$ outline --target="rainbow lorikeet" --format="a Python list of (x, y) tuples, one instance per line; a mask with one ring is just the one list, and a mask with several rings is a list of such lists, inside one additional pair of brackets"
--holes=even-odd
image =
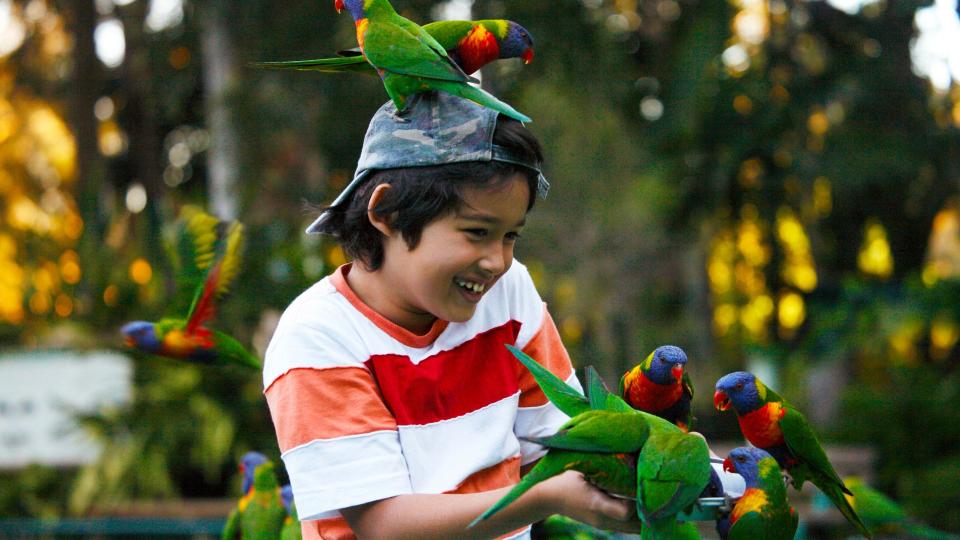
[(723, 465), (725, 471), (738, 473), (745, 479), (746, 489), (726, 518), (718, 520), (717, 529), (723, 540), (750, 540), (755, 539), (790, 540), (794, 538), (798, 525), (798, 514), (788, 503), (785, 486), (779, 465), (769, 453), (758, 448), (748, 447), (740, 447), (731, 451)]
[(288, 484), (282, 486), (280, 491), (282, 503), (287, 513), (281, 531), (280, 540), (302, 540), (302, 531), (293, 497), (292, 487)]
[[(217, 303), (228, 293), (230, 285), (240, 271), (240, 257), (243, 241), (243, 225), (237, 222), (226, 225), (194, 206), (183, 206), (180, 217), (172, 229), (169, 250), (177, 271), (176, 279), (178, 291), (173, 303), (182, 302), (191, 294), (186, 315), (167, 317), (156, 322), (136, 321), (125, 324), (121, 329), (126, 346), (154, 355), (205, 364), (214, 363), (245, 366), (256, 369), (261, 367), (260, 361), (233, 337), (208, 327), (216, 312)], [(217, 229), (226, 229), (221, 235)]]
[[(528, 31), (518, 23), (502, 19), (488, 19), (479, 21), (456, 20), (437, 21), (424, 25), (423, 29), (435, 39), (446, 50), (449, 57), (468, 75), (474, 73), (491, 61), (500, 59), (521, 58), (526, 64), (533, 60), (533, 41)], [(336, 73), (349, 72), (377, 75), (376, 71), (357, 48), (340, 52), (341, 56), (317, 59), (253, 63), (254, 67), (315, 71)]]
[(249, 451), (241, 459), (238, 466), (238, 470), (241, 476), (241, 498), (237, 506), (230, 513), (227, 519), (228, 528), (235, 529), (236, 525), (229, 525), (239, 523), (240, 515), (242, 511), (249, 503), (249, 499), (252, 497), (251, 492), (253, 488), (255, 471), (258, 466), (268, 461), (268, 459), (264, 454), (254, 451)]
[(789, 472), (793, 486), (799, 490), (805, 481), (809, 480), (827, 496), (853, 526), (870, 539), (870, 532), (845, 497), (852, 494), (837, 474), (807, 419), (798, 410), (749, 372), (735, 372), (723, 376), (716, 384), (714, 403), (717, 409), (723, 411), (734, 408), (742, 433), (751, 444), (770, 453), (782, 468)]
[(663, 418), (673, 423), (685, 432), (689, 431), (692, 419), (691, 402), (694, 393), (692, 382), (686, 369), (687, 355), (680, 347), (665, 345), (657, 348), (643, 361), (625, 373), (620, 380), (620, 393), (624, 400), (635, 408)]
[(469, 84), (476, 81), (467, 75), (450, 57), (445, 48), (419, 25), (397, 14), (388, 0), (335, 0), (335, 7), (338, 12), (346, 8), (354, 18), (358, 45), (364, 57), (380, 76), (388, 95), (400, 112), (405, 109), (408, 97), (416, 93), (431, 90), (438, 90), (470, 100), (522, 122), (530, 122), (529, 118), (485, 91)]
[(221, 536), (222, 540), (276, 540), (280, 535), (287, 513), (281, 501), (280, 490), (275, 472), (275, 467), (272, 461), (266, 460), (255, 467), (253, 484), (248, 493), (242, 496), (235, 511), (231, 512)]
[(681, 514), (691, 508), (710, 483), (713, 471), (706, 441), (702, 436), (683, 432), (679, 427), (657, 416), (640, 412), (648, 418), (649, 436), (637, 458), (637, 488), (636, 492), (638, 513), (644, 525), (641, 538), (699, 538), (696, 527), (691, 523), (682, 523), (677, 520)]
[[(855, 476), (844, 477), (845, 484), (854, 495), (847, 498), (869, 529), (880, 537), (941, 540), (959, 540), (960, 536), (935, 529), (910, 518), (904, 509), (896, 501), (866, 483), (862, 478)], [(811, 504), (815, 509), (831, 504), (822, 493), (816, 493)]]

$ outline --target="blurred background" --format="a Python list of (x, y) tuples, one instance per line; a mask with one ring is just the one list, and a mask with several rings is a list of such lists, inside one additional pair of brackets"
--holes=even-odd
[[(684, 346), (695, 385), (696, 426), (717, 450), (742, 444), (734, 416), (712, 410), (714, 381), (726, 372), (749, 368), (806, 413), (837, 457), (927, 524), (960, 532), (960, 43), (956, 0), (451, 0), (395, 0), (397, 11), (421, 23), (442, 18), (510, 18), (526, 26), (536, 39), (534, 62), (495, 62), (482, 71), (483, 86), (535, 119), (530, 127), (545, 145), (551, 192), (533, 211), (516, 254), (531, 270), (578, 368), (594, 364), (610, 383), (659, 344)], [(247, 225), (247, 248), (241, 275), (213, 324), (262, 354), (280, 312), (298, 293), (346, 260), (335, 243), (302, 234), (315, 212), (306, 205), (328, 203), (351, 176), (368, 119), (387, 97), (379, 81), (363, 76), (253, 70), (249, 62), (321, 57), (356, 45), (352, 20), (325, 0), (0, 0), (0, 526), (11, 532), (55, 518), (215, 519), (241, 491), (235, 462), (248, 449), (280, 458), (259, 374), (237, 368), (204, 368), (124, 352), (118, 328), (131, 319), (155, 320), (168, 313), (172, 275), (159, 232), (187, 202)], [(838, 520), (807, 531), (823, 538), (850, 534)]]

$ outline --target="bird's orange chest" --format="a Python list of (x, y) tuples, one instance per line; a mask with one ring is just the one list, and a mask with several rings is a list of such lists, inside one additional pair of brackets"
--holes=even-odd
[(779, 402), (770, 402), (756, 410), (738, 417), (742, 432), (752, 444), (760, 448), (769, 448), (781, 445), (785, 442), (779, 423), (786, 411)]
[(730, 522), (732, 526), (739, 518), (748, 513), (753, 512), (761, 512), (763, 508), (767, 505), (768, 501), (765, 491), (755, 488), (748, 488), (742, 495), (732, 510), (730, 516)]
[(641, 372), (633, 381), (628, 390), (628, 400), (633, 407), (648, 412), (654, 412), (666, 409), (673, 405), (682, 395), (682, 385), (679, 380), (675, 384), (661, 385), (650, 380)]
[(198, 328), (195, 332), (189, 334), (179, 329), (169, 331), (163, 338), (162, 342), (164, 352), (170, 355), (184, 357), (188, 356), (199, 348), (209, 348), (213, 346), (212, 336), (210, 331), (203, 328)]
[(357, 43), (362, 51), (364, 49), (365, 35), (369, 22), (368, 18), (363, 18), (355, 21)]
[(499, 46), (494, 35), (481, 25), (477, 25), (472, 28), (470, 32), (458, 43), (458, 51), (464, 72), (469, 73), (473, 73), (489, 62), (496, 60), (499, 56)]

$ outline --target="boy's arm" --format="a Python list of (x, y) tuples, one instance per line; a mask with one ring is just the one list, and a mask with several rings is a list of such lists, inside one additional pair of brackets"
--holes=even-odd
[(514, 502), (487, 520), (467, 529), (469, 523), (509, 491), (509, 487), (479, 493), (461, 494), (415, 494), (403, 495), (342, 509), (341, 513), (359, 538), (410, 539), (441, 538), (492, 538), (519, 530), (552, 514), (562, 514), (603, 529), (610, 529), (636, 533), (640, 531), (640, 522), (636, 520), (632, 501), (614, 498), (587, 483), (579, 472), (569, 471), (536, 485)]

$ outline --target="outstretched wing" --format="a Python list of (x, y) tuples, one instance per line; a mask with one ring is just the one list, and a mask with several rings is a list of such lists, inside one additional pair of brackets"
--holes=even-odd
[(194, 299), (197, 292), (202, 286), (214, 261), (217, 247), (219, 220), (193, 205), (184, 205), (178, 219), (164, 230), (164, 242), (173, 268), (176, 291), (172, 306), (178, 316), (182, 315)]
[(241, 252), (243, 243), (243, 226), (239, 222), (235, 222), (230, 225), (223, 242), (222, 254), (208, 272), (202, 288), (197, 291), (187, 317), (186, 333), (193, 333), (216, 315), (216, 303), (229, 292), (229, 287), (239, 273)]

